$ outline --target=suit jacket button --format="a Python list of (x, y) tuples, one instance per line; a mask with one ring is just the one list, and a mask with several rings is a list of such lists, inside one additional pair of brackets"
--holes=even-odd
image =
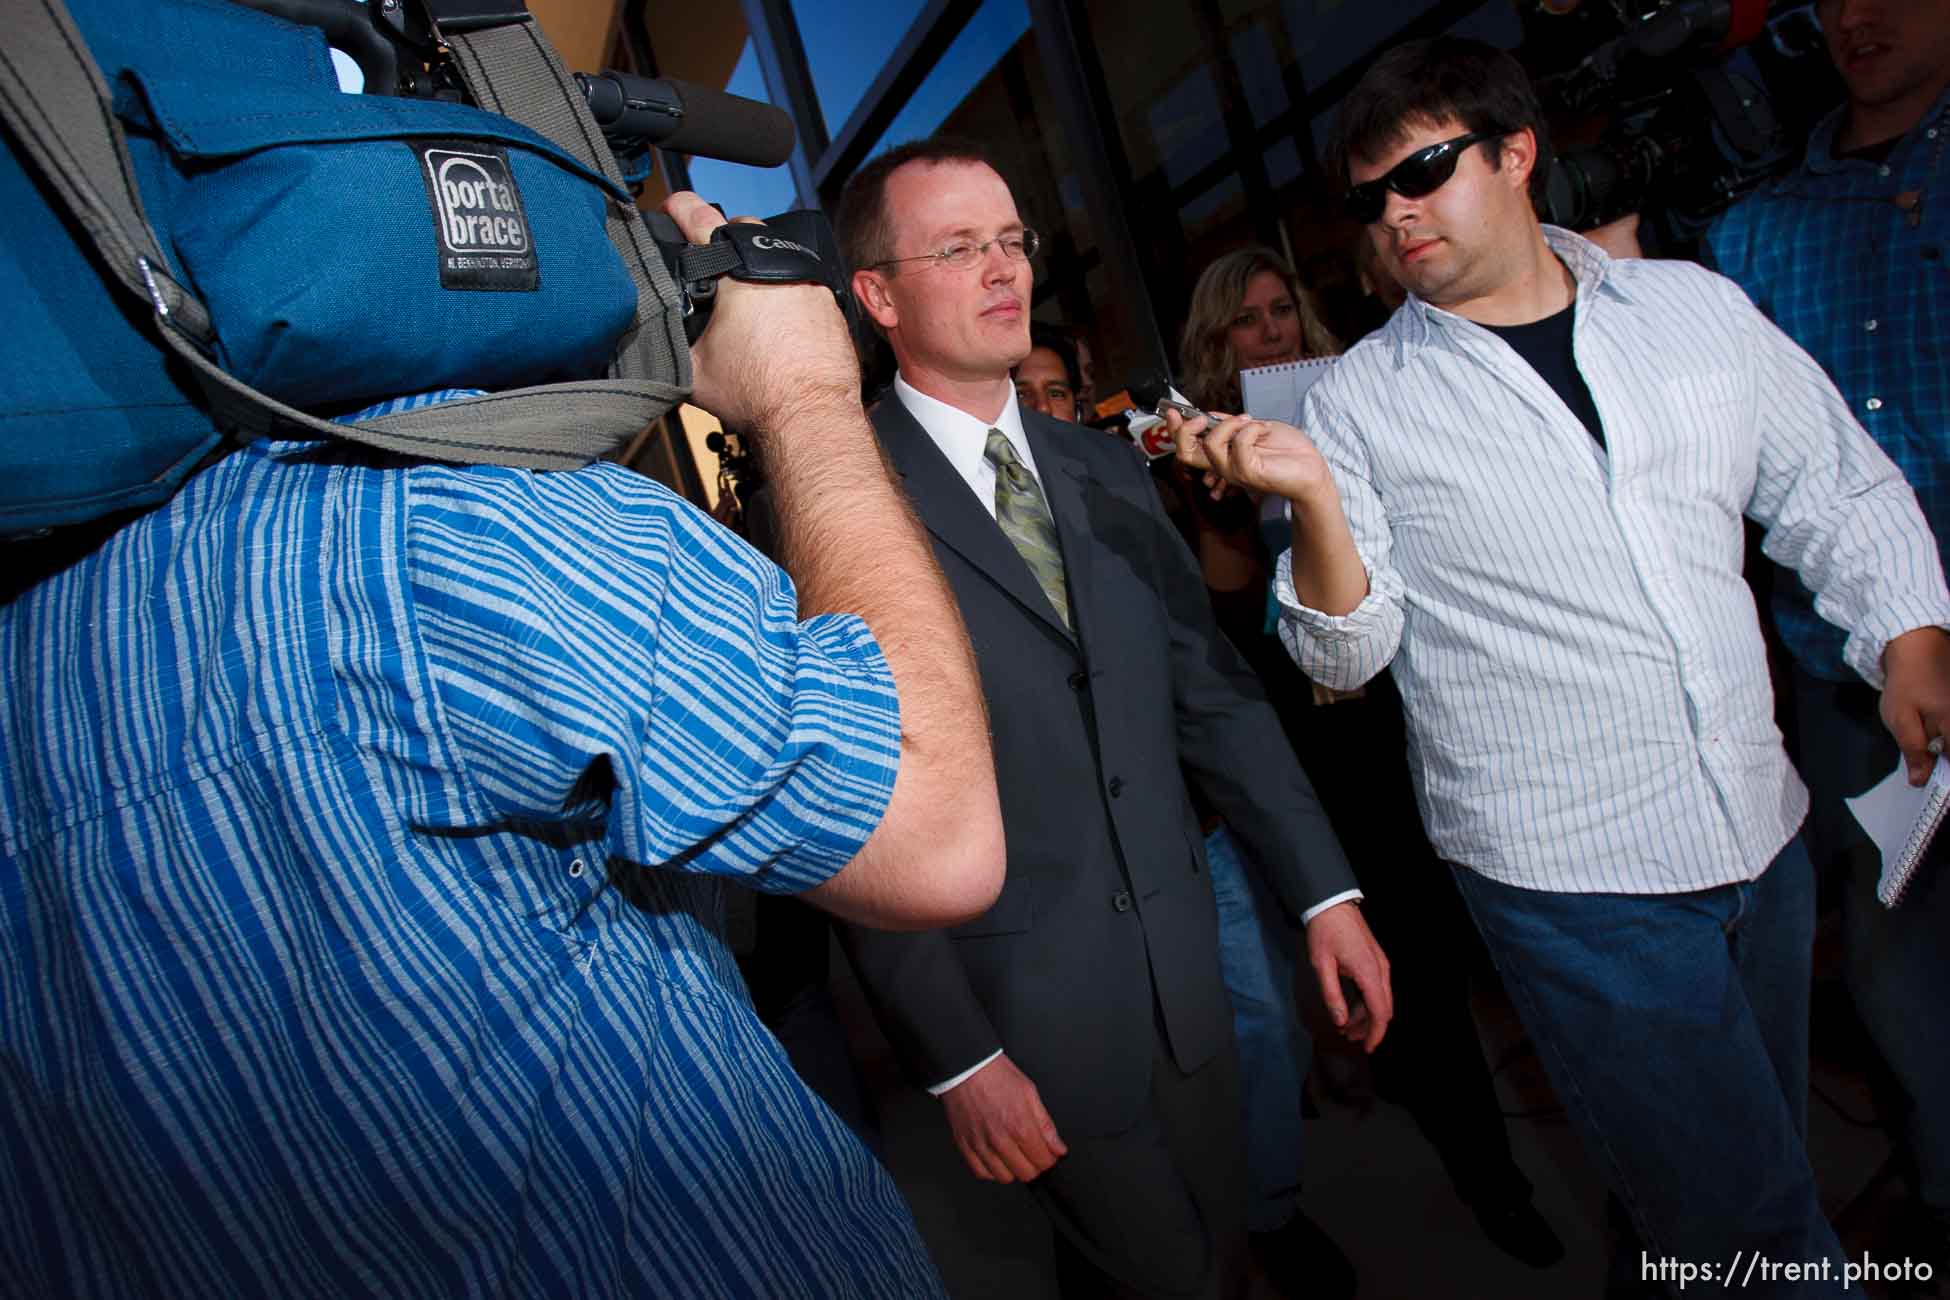
[(1087, 682), (1087, 675), (1081, 671), (1075, 671), (1068, 678), (1068, 685), (1074, 691), (1080, 692), (1085, 689)]
[(1108, 783), (1108, 790), (1113, 798), (1120, 796), (1124, 786), (1124, 780), (1119, 776), (1113, 776)]
[(1114, 910), (1119, 913), (1128, 912), (1134, 903), (1129, 892), (1121, 890), (1113, 896), (1111, 901)]

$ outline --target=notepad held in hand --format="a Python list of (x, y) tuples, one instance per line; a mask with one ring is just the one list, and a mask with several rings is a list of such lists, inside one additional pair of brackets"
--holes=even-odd
[(1895, 908), (1912, 882), (1926, 852), (1950, 808), (1950, 761), (1939, 755), (1924, 787), (1910, 786), (1905, 763), (1899, 758), (1893, 774), (1865, 793), (1845, 802), (1881, 853), (1883, 865), (1876, 896), (1886, 907)]
[(1321, 357), (1244, 369), (1240, 372), (1243, 405), (1246, 413), (1256, 418), (1300, 425), (1302, 404), (1307, 391), (1331, 369), (1337, 358)]

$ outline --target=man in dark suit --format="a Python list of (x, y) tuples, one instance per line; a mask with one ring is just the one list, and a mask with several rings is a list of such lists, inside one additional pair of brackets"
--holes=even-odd
[[(857, 299), (892, 347), (900, 370), (873, 423), (933, 540), (972, 637), (989, 708), (1007, 838), (1008, 882), (987, 915), (951, 930), (902, 935), (850, 930), (846, 942), (881, 1022), (910, 1072), (942, 1100), (959, 1150), (978, 1178), (1028, 1182), (1052, 1220), (1068, 1294), (1225, 1295), (1244, 1279), (1243, 1160), (1229, 1004), (1220, 978), (1214, 905), (1180, 768), (1225, 816), (1294, 916), (1306, 918), (1309, 957), (1336, 1023), (1373, 1046), (1392, 1012), (1385, 959), (1360, 916), (1353, 878), (1315, 797), (1252, 676), (1216, 629), (1198, 576), (1130, 447), (1018, 408), (1009, 368), (1027, 355), (1033, 233), (1024, 228), (1007, 185), (971, 146), (931, 140), (882, 154), (853, 178), (841, 203), (841, 229)], [(1361, 991), (1350, 1010), (1342, 978)]]

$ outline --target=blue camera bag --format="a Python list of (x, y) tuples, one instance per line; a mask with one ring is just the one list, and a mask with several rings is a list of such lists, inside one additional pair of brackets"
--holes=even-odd
[[(601, 374), (636, 309), (636, 290), (604, 231), (606, 180), (518, 122), (462, 104), (341, 93), (323, 34), (223, 0), (69, 0), (113, 93), (147, 210), (176, 272), (209, 308), (225, 368), (239, 380), (298, 407), (353, 406), (404, 392), (441, 387), (504, 387)], [(518, 252), (537, 264), (527, 287), (502, 287), (486, 274), (462, 287), (443, 285), (443, 260), (502, 261), (492, 240), (497, 219), (517, 232)], [(485, 240), (450, 241), (448, 226), (480, 227)]]
[[(323, 33), (223, 0), (66, 0), (25, 0), (61, 25), (39, 52), (27, 39), (0, 53), (0, 73), (30, 90), (10, 95), (0, 193), (9, 221), (0, 242), (0, 315), (12, 352), (0, 375), (0, 534), (31, 531), (159, 501), (228, 438), (323, 431), (322, 419), (393, 396), (439, 388), (491, 390), (456, 410), (355, 427), (346, 437), (444, 458), (556, 467), (588, 462), (682, 398), (689, 376), (676, 295), (660, 266), (647, 267), (617, 230), (641, 225), (613, 162), (599, 151), (565, 149), (558, 123), (550, 135), (466, 104), (341, 92)], [(37, 58), (83, 38), (75, 62), (93, 62), (132, 204), (154, 238), (145, 257), (103, 257), (98, 218), (66, 191), (63, 132), (75, 106), (37, 102)], [(546, 416), (551, 388), (576, 390), (553, 408), (564, 422), (597, 415), (604, 431), (537, 451), (522, 444)], [(633, 352), (642, 336), (672, 333), (645, 360)], [(523, 429), (495, 427), (519, 407)]]

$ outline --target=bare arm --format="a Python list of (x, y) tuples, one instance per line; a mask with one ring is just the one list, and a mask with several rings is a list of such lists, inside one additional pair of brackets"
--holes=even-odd
[(1295, 426), (1243, 416), (1212, 416), (1215, 426), (1201, 420), (1183, 421), (1174, 410), (1165, 417), (1178, 441), (1180, 459), (1189, 466), (1206, 471), (1209, 486), (1221, 480), (1263, 493), (1286, 497), (1293, 503), (1293, 557), (1291, 565), (1295, 593), (1303, 604), (1328, 615), (1344, 615), (1354, 610), (1368, 593), (1369, 582), (1327, 463), (1309, 439)]
[[(893, 796), (881, 821), (853, 862), (803, 897), (846, 920), (883, 928), (930, 928), (959, 923), (988, 909), (1003, 881), (1003, 836), (983, 699), (971, 649), (956, 605), (913, 513), (886, 468), (858, 397), (858, 367), (842, 318), (826, 289), (817, 285), (760, 286), (722, 280), (711, 324), (694, 349), (694, 402), (752, 436), (777, 502), (783, 564), (799, 589), (801, 617), (839, 611), (863, 617), (892, 669), (901, 708), (901, 753)], [(693, 194), (679, 193), (664, 208), (693, 242), (704, 242), (723, 218)]]

